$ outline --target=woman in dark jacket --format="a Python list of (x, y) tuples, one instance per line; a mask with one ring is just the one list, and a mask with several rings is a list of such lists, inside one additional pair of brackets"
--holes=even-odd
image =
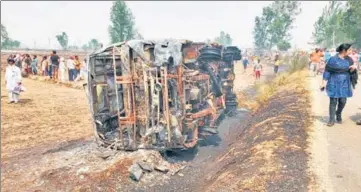
[(327, 93), (330, 99), (329, 112), (329, 119), (328, 126), (334, 126), (335, 122), (342, 123), (342, 112), (345, 105), (348, 97), (352, 97), (353, 93), (352, 89), (351, 78), (350, 72), (356, 69), (356, 65), (350, 65), (349, 61), (346, 56), (348, 55), (351, 50), (351, 44), (341, 44), (336, 50), (338, 54), (330, 58), (327, 63), (326, 70), (323, 75), (323, 82), (321, 86), (321, 90), (325, 88), (325, 84), (327, 83), (326, 87)]

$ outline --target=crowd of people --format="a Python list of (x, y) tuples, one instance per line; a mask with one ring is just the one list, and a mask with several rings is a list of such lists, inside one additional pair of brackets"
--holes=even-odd
[[(316, 48), (310, 55), (310, 59), (309, 68), (311, 72), (312, 72), (314, 76), (321, 74), (323, 74), (326, 65), (329, 59), (333, 56), (334, 56), (339, 53), (335, 50), (337, 49), (330, 49), (332, 50), (326, 49)], [(348, 55), (353, 61), (357, 67), (358, 70), (360, 70), (361, 64), (361, 49), (358, 53), (357, 50), (352, 50), (350, 54)]]
[(7, 59), (8, 66), (6, 67), (5, 76), (5, 81), (7, 92), (8, 90), (9, 103), (18, 103), (19, 99), (20, 92), (25, 91), (25, 87), (21, 84), (22, 77), (25, 77), (29, 75), (34, 75), (43, 76), (49, 79), (59, 82), (70, 82), (77, 81), (85, 77), (86, 69), (86, 58), (81, 62), (77, 55), (71, 56), (65, 61), (65, 57), (59, 57), (55, 51), (51, 51), (53, 52), (48, 56), (45, 54), (39, 62), (37, 54), (32, 57), (28, 54), (11, 54)]
[(32, 57), (28, 54), (17, 54), (13, 55), (11, 54), (8, 58), (8, 64), (9, 60), (13, 60), (15, 65), (15, 66), (19, 68), (23, 77), (31, 74), (32, 75), (44, 76), (55, 81), (65, 82), (68, 81), (73, 82), (71, 81), (76, 81), (82, 78), (81, 72), (85, 70), (86, 64), (86, 58), (82, 62), (77, 55), (73, 56), (70, 56), (66, 61), (64, 57), (59, 57), (54, 50), (50, 55), (46, 55), (42, 56), (41, 60), (39, 60), (37, 54)]
[[(261, 73), (263, 70), (263, 66), (261, 62), (261, 58), (258, 56), (254, 56), (250, 57), (246, 55), (247, 56), (243, 56), (242, 61), (243, 66), (244, 70), (244, 73), (246, 73), (247, 68), (250, 63), (249, 59), (250, 61), (251, 59), (253, 66), (253, 70), (254, 76), (256, 80), (260, 80), (261, 74)], [(271, 59), (273, 64), (274, 69), (274, 73), (277, 74), (279, 70), (279, 67), (281, 63), (281, 58), (279, 53), (275, 53), (274, 59)]]

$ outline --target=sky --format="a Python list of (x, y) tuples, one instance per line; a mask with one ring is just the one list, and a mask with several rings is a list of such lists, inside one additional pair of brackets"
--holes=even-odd
[[(142, 1), (128, 1), (127, 4), (131, 10), (135, 18), (136, 27), (145, 39), (159, 39), (166, 38), (187, 39), (195, 41), (203, 41), (207, 39), (214, 39), (222, 30), (230, 34), (233, 39), (233, 44), (242, 48), (248, 48), (253, 47), (253, 37), (252, 33), (254, 25), (254, 17), (261, 15), (263, 7), (271, 4), (271, 1)], [(88, 42), (91, 38), (96, 38), (105, 45), (109, 43), (108, 27), (110, 24), (110, 9), (112, 5), (112, 1), (3, 1), (1, 4), (1, 23), (6, 26), (9, 36), (13, 39), (19, 40), (24, 45), (30, 48), (47, 48), (58, 49), (61, 47), (54, 36), (64, 31), (69, 35), (69, 45), (81, 45)], [(291, 43), (293, 47), (302, 48), (311, 48), (308, 44), (311, 40), (314, 23), (321, 14), (323, 8), (329, 2), (325, 1), (301, 1), (302, 13), (296, 17), (295, 26), (291, 31), (292, 39)]]

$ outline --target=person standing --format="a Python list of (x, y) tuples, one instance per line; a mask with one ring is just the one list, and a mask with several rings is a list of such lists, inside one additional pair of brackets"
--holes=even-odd
[(317, 67), (318, 67), (321, 60), (320, 56), (320, 52), (319, 54), (320, 51), (317, 47), (314, 52), (311, 53), (310, 58), (311, 61), (310, 66), (310, 70), (313, 74), (313, 76), (316, 76), (317, 72)]
[(246, 73), (247, 66), (249, 63), (248, 58), (245, 56), (242, 61), (243, 66), (244, 70), (244, 73)]
[(47, 56), (43, 56), (43, 58), (41, 62), (41, 75), (46, 76), (48, 76), (48, 63)]
[(261, 75), (262, 67), (261, 62), (260, 64), (260, 59), (256, 60), (254, 62), (254, 71), (256, 80), (259, 80)]
[(278, 52), (275, 57), (274, 72), (276, 75), (278, 73), (280, 62), (281, 64), (280, 58)]
[(33, 75), (37, 75), (38, 71), (37, 68), (38, 60), (36, 54), (35, 56), (34, 54), (33, 59), (31, 63), (31, 70)]
[(353, 50), (351, 54), (349, 56), (353, 61), (356, 66), (358, 66), (359, 58), (358, 57), (358, 53), (357, 55), (356, 50)]
[(16, 54), (16, 56), (14, 60), (15, 61), (15, 65), (20, 68), (21, 71), (21, 66), (22, 68), (21, 63), (22, 63), (20, 54)]
[(74, 81), (80, 74), (81, 63), (77, 55), (75, 56), (74, 57), (74, 62), (76, 74)]
[(19, 95), (20, 91), (19, 89), (21, 85), (21, 81), (22, 77), (21, 75), (21, 71), (19, 67), (15, 66), (15, 62), (13, 59), (9, 58), (7, 61), (9, 65), (7, 67), (5, 73), (5, 81), (7, 92), (8, 90), (9, 103), (18, 103), (19, 99)]
[(324, 53), (325, 51), (324, 56), (325, 62), (327, 65), (328, 60), (331, 58), (331, 54), (329, 50), (327, 49), (325, 49)]
[(350, 44), (341, 44), (336, 50), (338, 54), (330, 58), (326, 66), (326, 69), (323, 75), (323, 80), (321, 86), (321, 90), (324, 90), (326, 87), (327, 94), (330, 98), (329, 111), (329, 121), (326, 126), (334, 126), (335, 122), (342, 123), (342, 112), (346, 104), (347, 98), (353, 95), (352, 89), (351, 78), (350, 72), (356, 69), (355, 65), (351, 65), (349, 60), (347, 59), (347, 55), (349, 55), (351, 46)]
[(73, 56), (70, 56), (68, 60), (67, 61), (67, 65), (69, 77), (69, 81), (74, 81), (76, 73), (75, 70), (75, 65), (73, 60)]
[(25, 70), (28, 75), (31, 71), (31, 64), (32, 60), (29, 54), (26, 54), (25, 57)]
[(58, 71), (59, 67), (60, 59), (55, 50), (53, 50), (52, 55), (50, 58), (51, 62), (52, 74), (53, 80), (57, 80), (58, 78)]
[(59, 77), (61, 78), (59, 78), (61, 82), (65, 82), (65, 77), (66, 69), (65, 60), (62, 56), (60, 59), (59, 68)]

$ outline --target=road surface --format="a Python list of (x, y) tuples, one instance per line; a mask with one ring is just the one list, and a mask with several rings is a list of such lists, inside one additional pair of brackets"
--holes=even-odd
[(361, 192), (361, 126), (357, 126), (354, 122), (361, 119), (360, 110), (361, 105), (360, 101), (361, 93), (361, 85), (359, 84), (354, 92), (353, 98), (348, 99), (346, 106), (343, 113), (343, 125), (337, 124), (333, 127), (327, 127), (328, 115), (329, 99), (325, 94), (319, 90), (321, 80), (321, 76), (314, 77), (310, 77), (308, 82), (312, 93), (312, 109), (314, 117), (314, 129), (310, 137), (310, 151), (312, 155), (312, 159), (310, 163), (311, 170), (315, 173), (316, 181), (319, 186), (320, 191), (335, 192)]

